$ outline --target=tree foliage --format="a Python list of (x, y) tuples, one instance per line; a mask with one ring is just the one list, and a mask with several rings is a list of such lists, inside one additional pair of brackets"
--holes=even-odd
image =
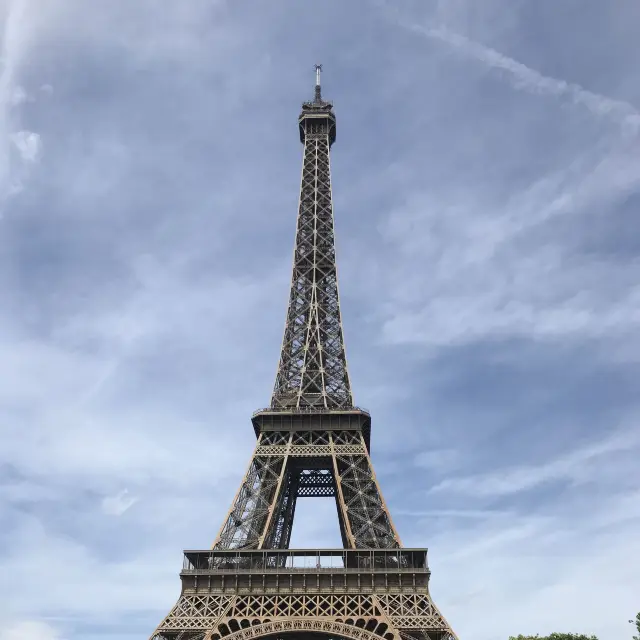
[(635, 624), (638, 635), (633, 635), (633, 640), (640, 640), (640, 611), (636, 616), (635, 620), (636, 621), (632, 620), (628, 621), (632, 624)]
[(508, 640), (599, 640), (596, 636), (592, 635), (565, 633), (553, 633), (547, 636), (541, 636), (537, 635), (533, 636), (526, 636), (522, 635), (512, 636)]

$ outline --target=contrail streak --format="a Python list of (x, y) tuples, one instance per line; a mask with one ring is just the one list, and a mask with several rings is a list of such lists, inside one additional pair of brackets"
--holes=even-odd
[[(450, 30), (443, 26), (429, 27), (413, 23), (408, 24), (394, 11), (393, 19), (399, 26), (427, 37), (444, 43), (491, 68), (504, 71), (512, 86), (533, 94), (567, 97), (575, 104), (582, 106), (595, 116), (609, 118), (625, 129), (629, 135), (636, 135), (640, 130), (640, 112), (632, 105), (624, 101), (614, 99), (588, 90), (579, 85), (545, 75), (503, 54), (498, 51)], [(383, 5), (387, 13), (391, 13), (389, 5)]]

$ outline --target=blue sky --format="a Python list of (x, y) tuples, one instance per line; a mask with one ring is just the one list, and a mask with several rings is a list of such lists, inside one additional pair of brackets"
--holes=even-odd
[[(0, 139), (0, 576), (0, 640), (130, 640), (148, 636), (178, 596), (181, 549), (209, 547), (236, 490), (252, 448), (251, 412), (269, 402), (284, 323), (301, 163), (296, 121), (301, 101), (312, 96), (313, 63), (324, 63), (324, 95), (334, 100), (339, 128), (332, 164), (341, 293), (348, 355), (356, 402), (373, 414), (372, 456), (404, 544), (429, 547), (434, 599), (463, 639), (504, 640), (511, 634), (571, 630), (598, 634), (600, 640), (621, 640), (632, 635), (627, 621), (640, 609), (639, 373), (640, 267), (640, 111), (638, 2), (471, 0), (322, 3), (203, 0), (1, 0)], [(331, 502), (301, 503), (293, 538), (301, 546), (337, 544), (338, 530)]]

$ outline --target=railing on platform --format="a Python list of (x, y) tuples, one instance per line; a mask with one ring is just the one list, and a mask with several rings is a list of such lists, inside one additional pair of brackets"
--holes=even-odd
[(419, 572), (428, 572), (427, 549), (348, 549), (280, 550), (223, 550), (184, 551), (183, 572), (216, 572), (236, 573), (241, 572), (294, 572), (315, 571), (378, 572), (398, 571)]
[(302, 414), (329, 414), (333, 413), (337, 414), (346, 413), (361, 413), (370, 417), (370, 412), (365, 408), (354, 406), (338, 409), (338, 408), (310, 407), (304, 406), (302, 407), (291, 408), (281, 407), (268, 407), (257, 410), (253, 412), (252, 417), (262, 414), (268, 413), (287, 414), (295, 415)]

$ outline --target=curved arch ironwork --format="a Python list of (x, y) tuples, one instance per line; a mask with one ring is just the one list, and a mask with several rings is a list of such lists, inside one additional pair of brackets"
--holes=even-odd
[(388, 630), (388, 625), (382, 620), (376, 621), (376, 628), (380, 628), (384, 632), (382, 636), (365, 627), (333, 620), (303, 619), (286, 619), (257, 624), (251, 624), (221, 637), (220, 634), (214, 633), (209, 636), (205, 636), (205, 640), (222, 640), (252, 640), (259, 638), (294, 632), (307, 632), (328, 635), (333, 637), (337, 636), (354, 640), (396, 640), (398, 636)]

